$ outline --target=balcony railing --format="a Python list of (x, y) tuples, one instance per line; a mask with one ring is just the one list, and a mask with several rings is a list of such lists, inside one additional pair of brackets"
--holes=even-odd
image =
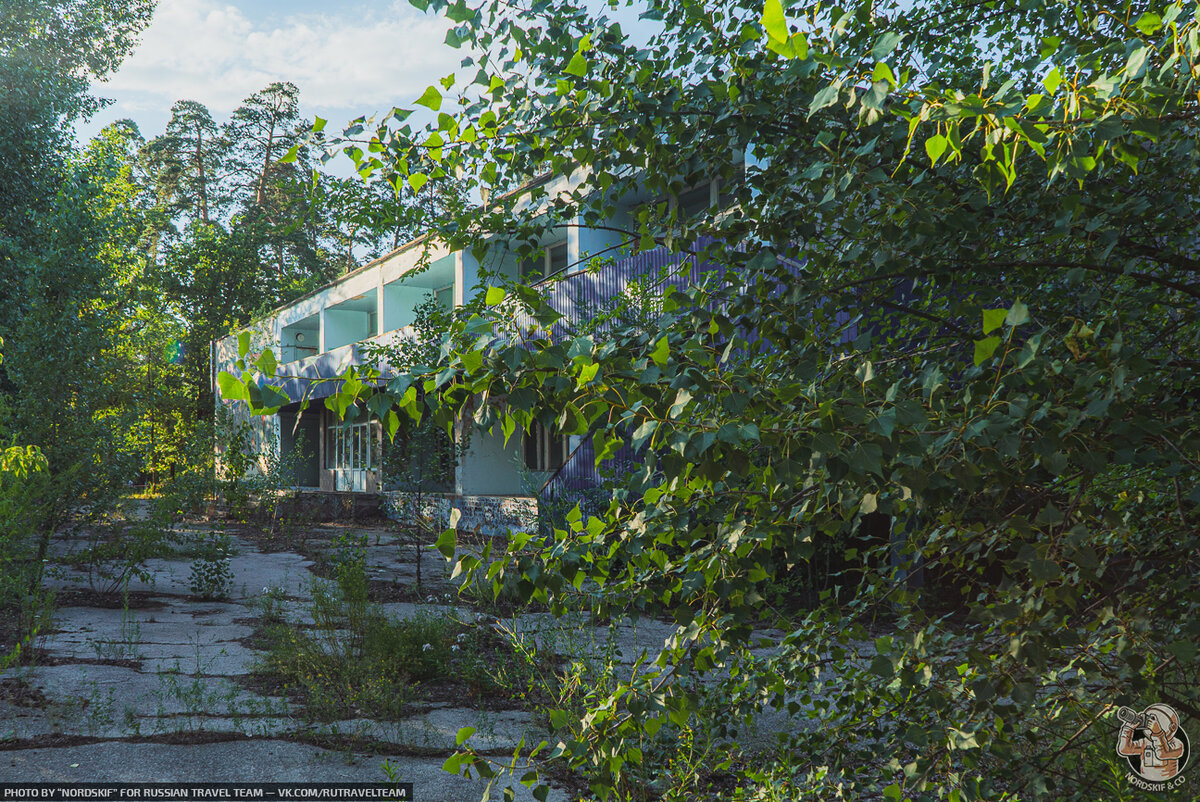
[[(653, 309), (637, 308), (640, 303), (651, 307), (659, 302), (669, 287), (680, 289), (699, 283), (704, 276), (720, 269), (698, 259), (694, 253), (683, 254), (660, 247), (569, 272), (564, 276), (553, 277), (535, 286), (542, 291), (549, 305), (563, 316), (552, 332), (557, 335), (583, 330), (599, 333), (607, 330), (614, 323), (608, 316), (623, 301), (627, 312), (653, 313)], [(526, 311), (516, 311), (513, 322), (518, 330), (526, 331), (536, 327), (536, 321)], [(697, 243), (698, 251), (712, 241), (706, 238)]]

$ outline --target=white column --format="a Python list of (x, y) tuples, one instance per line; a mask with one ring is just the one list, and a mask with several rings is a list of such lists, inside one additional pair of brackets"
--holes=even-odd
[(375, 335), (381, 335), (385, 330), (384, 322), (385, 309), (383, 271), (381, 266), (377, 266), (376, 269), (377, 280), (376, 285), (376, 328)]
[(567, 245), (568, 251), (567, 258), (569, 267), (567, 268), (568, 272), (573, 272), (579, 268), (578, 262), (581, 257), (580, 252), (580, 238), (581, 230), (579, 226), (580, 219), (578, 216), (571, 220), (571, 224), (567, 228)]
[(465, 267), (464, 263), (465, 251), (459, 251), (454, 254), (455, 266), (453, 297), (455, 306), (461, 306), (465, 301)]

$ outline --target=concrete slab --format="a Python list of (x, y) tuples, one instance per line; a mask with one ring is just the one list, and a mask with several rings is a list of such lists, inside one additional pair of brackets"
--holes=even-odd
[(247, 623), (233, 623), (238, 619), (244, 621), (252, 617), (253, 611), (245, 605), (197, 603), (172, 598), (164, 600), (171, 606), (164, 610), (126, 610), (68, 607), (56, 611), (54, 629), (38, 644), (51, 657), (64, 660), (140, 660), (145, 670), (169, 670), (177, 668), (199, 674), (227, 675), (248, 673), (254, 654), (239, 642), (254, 631)]
[(476, 617), (474, 611), (467, 607), (444, 603), (423, 603), (417, 604), (409, 602), (392, 602), (375, 605), (389, 617), (396, 620), (408, 619), (421, 615), (446, 616), (455, 621), (464, 622), (473, 622)]
[(248, 691), (225, 677), (190, 676), (144, 671), (118, 666), (68, 664), (11, 669), (4, 676), (19, 676), (48, 700), (40, 707), (10, 708), (0, 703), (0, 741), (26, 740), (49, 734), (78, 734), (93, 737), (124, 737), (143, 734), (193, 731), (248, 732), (243, 720), (272, 718), (272, 727), (257, 726), (251, 731), (276, 733), (293, 731), (295, 706), (286, 699), (262, 696)]
[(402, 742), (417, 746), (454, 750), (457, 733), (464, 727), (474, 727), (476, 731), (468, 742), (473, 748), (483, 750), (513, 750), (523, 738), (529, 749), (541, 741), (549, 739), (549, 735), (536, 724), (532, 715), (524, 711), (507, 711), (493, 712), (462, 708), (442, 708), (429, 711), (400, 722), (407, 738)]
[(450, 755), (456, 748), (456, 738), (460, 729), (472, 726), (476, 731), (469, 742), (474, 749), (512, 753), (523, 738), (528, 749), (550, 737), (537, 726), (532, 715), (523, 711), (504, 711), (496, 712), (446, 706), (437, 706), (399, 721), (379, 721), (356, 719), (314, 724), (295, 728), (295, 732), (322, 737), (343, 737), (347, 736), (405, 747), (412, 750), (435, 750)]
[(662, 649), (666, 640), (676, 634), (675, 624), (650, 619), (626, 620), (604, 626), (588, 624), (586, 616), (572, 616), (557, 618), (549, 613), (532, 613), (494, 620), (492, 626), (511, 639), (524, 637), (532, 639), (540, 649), (547, 649), (567, 659), (584, 658), (611, 659), (615, 662), (632, 665), (642, 654), (652, 658)]
[[(53, 629), (39, 645), (56, 663), (0, 672), (5, 677), (16, 671), (45, 698), (39, 705), (18, 707), (0, 701), (0, 780), (194, 780), (239, 779), (273, 781), (324, 779), (383, 780), (382, 756), (349, 756), (308, 745), (350, 737), (391, 745), (398, 752), (433, 757), (392, 757), (403, 779), (415, 783), (418, 800), (479, 798), (483, 785), (442, 773), (439, 766), (454, 750), (458, 730), (469, 725), (477, 730), (470, 743), (476, 748), (510, 753), (522, 738), (529, 747), (546, 737), (532, 715), (522, 711), (487, 712), (435, 702), (399, 722), (356, 720), (313, 725), (290, 701), (248, 692), (232, 680), (251, 671), (257, 655), (244, 645), (267, 601), (290, 622), (304, 626), (312, 622), (312, 561), (287, 550), (263, 553), (252, 542), (237, 539), (230, 600), (208, 601), (193, 597), (190, 586), (191, 556), (149, 561), (149, 579), (130, 582), (129, 590), (142, 593), (133, 609), (71, 605), (57, 610)], [(426, 613), (535, 638), (545, 647), (563, 655), (604, 654), (661, 641), (661, 633), (645, 627), (608, 630), (536, 615), (498, 621), (458, 602), (442, 556), (430, 548), (423, 553), (422, 603), (399, 602), (380, 606), (389, 617), (407, 618)], [(414, 552), (392, 531), (369, 532), (367, 559), (370, 576), (410, 588), (415, 581)], [(88, 587), (85, 571), (65, 568), (53, 582), (65, 589)], [(64, 737), (106, 740), (81, 746), (43, 747), (47, 739)], [(156, 737), (202, 740), (203, 744), (147, 742)], [(518, 799), (533, 798), (518, 785)], [(254, 739), (210, 742), (223, 737)]]
[[(286, 551), (262, 553), (254, 544), (236, 537), (232, 539), (236, 554), (230, 558), (230, 598), (234, 600), (248, 600), (259, 596), (268, 588), (278, 589), (290, 596), (306, 596), (312, 562), (298, 554)], [(132, 577), (127, 589), (131, 592), (191, 597), (192, 556), (168, 559), (158, 558), (147, 560), (143, 567), (146, 578)], [(66, 590), (92, 587), (94, 583), (85, 570), (66, 567), (59, 570), (47, 583), (52, 588)]]

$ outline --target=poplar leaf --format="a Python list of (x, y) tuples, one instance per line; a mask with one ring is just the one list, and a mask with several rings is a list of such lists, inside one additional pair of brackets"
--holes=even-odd
[(650, 355), (651, 359), (660, 367), (665, 366), (668, 360), (669, 354), (669, 342), (667, 337), (664, 336), (659, 339)]
[(1002, 325), (1008, 313), (1008, 309), (996, 309), (984, 310), (982, 314), (982, 330), (984, 334), (989, 334), (994, 330)]
[(1056, 67), (1043, 79), (1042, 83), (1048, 94), (1054, 94), (1058, 87), (1062, 82), (1062, 76), (1060, 68)]
[(769, 38), (781, 43), (789, 40), (790, 36), (782, 5), (781, 0), (766, 0), (761, 22)]
[(278, 362), (272, 350), (265, 349), (254, 364), (262, 373), (271, 376), (275, 374), (278, 366)]
[(580, 53), (576, 53), (572, 58), (564, 70), (565, 73), (579, 77), (584, 77), (587, 71), (588, 63), (585, 57)]
[(947, 138), (941, 135), (935, 135), (926, 139), (925, 148), (926, 152), (931, 162), (931, 166), (935, 165), (947, 149), (949, 142)]
[(218, 385), (222, 399), (233, 400), (249, 401), (249, 397), (245, 385), (236, 377), (226, 372), (222, 371), (218, 377)]
[(1031, 319), (1028, 311), (1028, 307), (1018, 299), (1007, 312), (1004, 320), (1007, 325), (1015, 327), (1027, 322)]
[(840, 87), (836, 84), (830, 84), (818, 92), (814, 97), (809, 106), (808, 118), (820, 109), (834, 105), (838, 100)]
[(1001, 341), (1000, 337), (994, 336), (974, 341), (974, 363), (977, 367), (992, 357), (994, 353)]
[(422, 105), (434, 111), (440, 110), (442, 99), (442, 94), (435, 86), (428, 86), (422, 96), (416, 102), (418, 105)]

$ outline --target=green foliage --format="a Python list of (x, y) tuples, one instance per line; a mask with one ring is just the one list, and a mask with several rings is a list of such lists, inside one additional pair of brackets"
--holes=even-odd
[[(63, 181), (50, 207), (28, 225), (35, 244), (11, 253), (13, 270), (3, 273), (8, 289), (20, 288), (5, 309), (16, 316), (0, 323), (6, 327), (8, 351), (3, 365), (6, 376), (2, 426), (25, 443), (35, 444), (46, 459), (46, 470), (35, 476), (28, 490), (36, 536), (28, 593), (36, 594), (53, 534), (71, 528), (102, 540), (140, 458), (125, 446), (138, 418), (125, 379), (137, 372), (137, 337), (128, 336), (123, 327), (139, 304), (131, 298), (142, 264), (135, 248), (127, 251), (133, 216), (126, 191), (128, 131), (112, 129), (85, 151), (71, 155), (61, 169)], [(87, 550), (94, 551), (100, 544), (92, 542)]]
[[(406, 415), (395, 428), (388, 427), (388, 437), (383, 449), (384, 485), (386, 489), (403, 491), (412, 495), (418, 507), (413, 516), (418, 515), (425, 493), (453, 491), (455, 469), (469, 445), (465, 436), (455, 438), (448, 434), (445, 426), (431, 418), (418, 420)], [(391, 345), (367, 347), (368, 359), (395, 366), (396, 370), (405, 371), (417, 366), (432, 367), (438, 365), (443, 340), (454, 317), (453, 311), (443, 308), (431, 293), (414, 310), (413, 337), (399, 339)], [(369, 408), (386, 409), (396, 402), (394, 397), (381, 394)], [(398, 395), (407, 398), (408, 388)], [(421, 393), (414, 388), (414, 396), (419, 397)]]
[[(291, 451), (283, 457), (268, 442), (264, 444), (251, 423), (227, 407), (217, 407), (213, 437), (206, 442), (219, 444), (220, 453), (213, 471), (213, 489), (223, 500), (231, 517), (244, 521), (252, 518), (266, 525), (268, 533), (273, 535), (281, 523), (280, 510), (288, 494), (287, 488), (294, 486), (299, 468), (310, 457), (309, 444), (298, 436)], [(206, 489), (207, 465), (204, 472), (180, 486), (180, 492), (195, 493)]]
[(194, 595), (204, 599), (223, 599), (228, 597), (232, 589), (232, 575), (230, 560), (233, 550), (232, 541), (228, 533), (218, 530), (200, 536), (197, 555), (191, 564), (189, 578), (189, 588)]
[(411, 618), (394, 620), (366, 601), (363, 565), (355, 546), (344, 547), (335, 564), (337, 572), (336, 583), (314, 582), (311, 614), (315, 626), (311, 631), (280, 622), (266, 626), (267, 651), (256, 670), (281, 682), (285, 690), (300, 697), (307, 715), (320, 722), (360, 717), (393, 721), (407, 716), (418, 684), (450, 675), (456, 625), (444, 616), (421, 611)]
[[(1093, 2), (764, 4), (759, 0), (704, 5), (687, 0), (651, 4), (649, 43), (635, 48), (612, 18), (567, 0), (525, 7), (489, 0), (474, 8), (433, 0), (456, 24), (450, 40), (480, 72), (443, 114), (421, 131), (399, 109), (384, 125), (331, 139), (363, 170), (436, 182), (452, 176), (489, 195), (538, 175), (591, 177), (576, 189), (550, 195), (551, 182), (531, 182), (519, 199), (445, 218), (432, 235), (476, 254), (536, 237), (553, 222), (622, 228), (624, 244), (689, 250), (724, 270), (725, 283), (667, 294), (653, 318), (588, 336), (532, 334), (516, 347), (501, 304), (454, 323), (441, 364), (396, 380), (425, 394), (389, 397), (397, 413), (446, 425), (466, 416), (497, 433), (540, 422), (593, 438), (600, 456), (631, 442), (640, 463), (612, 492), (602, 516), (571, 515), (550, 534), (518, 534), (488, 560), (460, 555), (465, 582), (479, 571), (560, 613), (582, 606), (603, 615), (652, 615), (673, 621), (678, 631), (646, 663), (564, 719), (572, 734), (538, 755), (580, 772), (595, 796), (636, 798), (656, 791), (638, 767), (657, 732), (709, 721), (719, 740), (698, 746), (710, 780), (744, 788), (785, 777), (800, 798), (1097, 798), (1112, 786), (1109, 706), (1142, 700), (1200, 712), (1192, 650), (1200, 614), (1195, 584), (1200, 495), (1195, 230), (1200, 153), (1196, 130), (1200, 15), (1192, 0), (1151, 4)], [(709, 179), (719, 182), (721, 209), (692, 218), (672, 198)], [(744, 756), (734, 747), (749, 721), (777, 720), (778, 747)], [(789, 603), (786, 577), (829, 570), (839, 576), (802, 604)], [(529, 308), (543, 332), (559, 318), (534, 290), (512, 286), (507, 296)], [(488, 759), (466, 748), (446, 768), (492, 772)], [(619, 200), (651, 199), (619, 218)]]
[(83, 544), (71, 551), (68, 560), (86, 573), (88, 584), (93, 590), (110, 595), (127, 592), (129, 582), (136, 578), (144, 582), (153, 582), (153, 576), (144, 566), (149, 559), (168, 556), (171, 552), (169, 541), (169, 522), (153, 504), (124, 499), (118, 507), (102, 518), (93, 517), (79, 534)]
[[(391, 516), (398, 521), (402, 538), (414, 549), (417, 586), (419, 591), (423, 581), (422, 548), (432, 542), (443, 527), (443, 522), (436, 520), (437, 501), (430, 501), (431, 494), (453, 493), (455, 486), (455, 471), (469, 447), (469, 434), (460, 428), (451, 433), (444, 424), (431, 417), (419, 420), (379, 411), (389, 409), (394, 402), (394, 396), (381, 393), (366, 404), (383, 422), (386, 435), (381, 451), (384, 490), (399, 491), (399, 495), (390, 497)], [(386, 362), (402, 371), (418, 365), (432, 366), (438, 363), (443, 340), (455, 313), (441, 306), (432, 293), (414, 309), (413, 336), (382, 347), (367, 347), (368, 359)], [(396, 387), (395, 391), (415, 405), (420, 393), (417, 387)]]
[(41, 591), (29, 594), (38, 569), (32, 558), (36, 552), (36, 507), (30, 496), (30, 490), (38, 484), (30, 479), (45, 470), (45, 461), (35, 448), (14, 446), (0, 450), (0, 611), (4, 612), (4, 624), (0, 626), (0, 667), (5, 667), (20, 658), (23, 650), (28, 648), (36, 636), (42, 609), (49, 601)]
[(89, 80), (108, 76), (132, 48), (137, 35), (148, 23), (154, 3), (150, 0), (13, 0), (6, 2), (0, 24), (0, 126), (8, 133), (0, 145), (0, 260), (0, 297), (6, 310), (3, 326), (8, 331), (18, 272), (13, 270), (21, 248), (37, 241), (30, 226), (47, 207), (61, 178), (62, 155), (70, 151), (71, 124), (100, 108), (101, 102), (87, 93)]
[(193, 428), (191, 436), (185, 443), (182, 450), (184, 467), (162, 484), (160, 494), (155, 503), (160, 512), (173, 524), (188, 516), (203, 512), (207, 504), (216, 498), (217, 487), (214, 460), (214, 427), (208, 423), (200, 423)]

